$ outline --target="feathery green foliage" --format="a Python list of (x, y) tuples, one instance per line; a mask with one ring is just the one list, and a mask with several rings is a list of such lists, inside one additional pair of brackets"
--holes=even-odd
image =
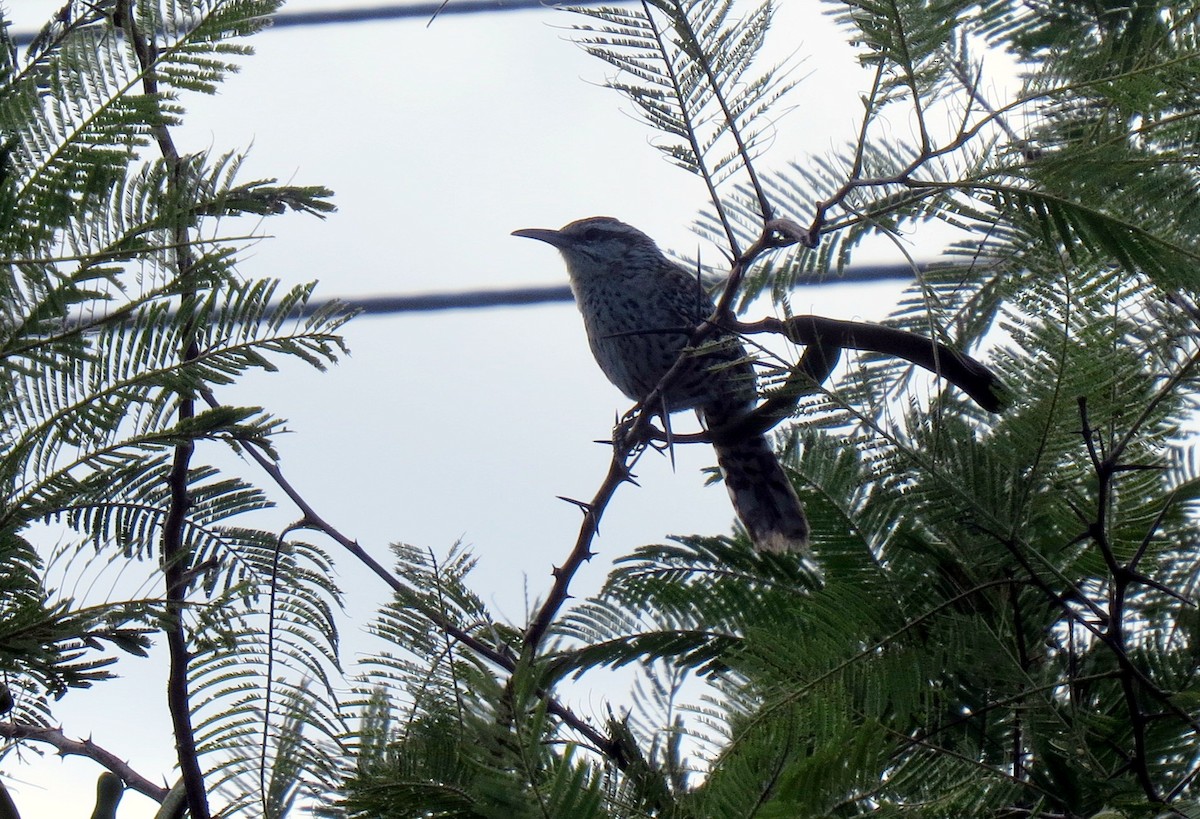
[[(570, 588), (555, 589), (524, 630), (498, 622), (468, 584), (471, 555), (398, 547), (394, 600), (380, 612), (375, 634), (396, 649), (369, 659), (350, 737), (337, 700), (337, 593), (328, 555), (302, 539), (245, 525), (268, 501), (255, 486), (200, 462), (209, 443), (268, 452), (282, 422), (261, 408), (221, 406), (212, 391), (289, 357), (323, 368), (341, 353), (338, 312), (295, 318), (311, 293), (235, 276), (239, 245), (221, 234), (231, 216), (328, 211), (326, 190), (238, 179), (240, 156), (178, 156), (171, 141), (186, 93), (214, 91), (276, 3), (271, 0), (70, 3), (23, 55), (0, 38), (0, 489), (0, 649), (8, 726), (52, 727), (54, 698), (107, 678), (119, 651), (142, 655), (159, 631), (185, 644), (185, 710), (208, 790), (224, 795), (228, 811), (279, 817), (344, 774), (334, 816), (1090, 816), (1110, 808), (1132, 817), (1197, 812), (1196, 524), (1200, 482), (1193, 446), (1198, 376), (1197, 9), (1186, 3), (827, 2), (859, 52), (866, 86), (861, 127), (827, 157), (766, 157), (764, 139), (788, 83), (784, 69), (754, 67), (771, 30), (772, 5), (698, 0), (583, 9), (578, 42), (618, 72), (609, 82), (662, 137), (659, 150), (707, 183), (713, 207), (698, 223), (737, 259), (742, 304), (769, 292), (783, 310), (802, 273), (836, 274), (867, 240), (951, 224), (959, 237), (933, 268), (918, 271), (887, 324), (986, 355), (1009, 388), (1009, 408), (990, 417), (951, 390), (937, 392), (905, 362), (862, 354), (830, 385), (806, 393), (778, 442), (813, 521), (814, 561), (754, 553), (742, 535), (645, 546), (617, 562), (599, 596), (566, 606)], [(52, 559), (75, 566), (128, 562), (166, 590), (126, 602), (80, 599), (52, 586), (41, 536), (66, 537)], [(634, 673), (628, 706), (577, 713), (566, 701), (581, 686)], [(1023, 76), (1019, 93), (996, 100), (977, 53), (1006, 54)], [(914, 124), (900, 139), (893, 117)]]
[[(777, 68), (755, 77), (751, 64), (770, 30), (771, 4), (648, 1), (619, 7), (585, 8), (578, 42), (619, 72), (608, 81), (663, 138), (657, 147), (709, 183), (714, 202), (697, 226), (737, 255), (766, 235), (765, 252), (751, 259), (739, 294), (745, 304), (768, 292), (783, 310), (801, 274), (836, 274), (869, 237), (920, 242), (923, 228), (938, 221), (958, 230), (933, 267), (919, 270), (886, 324), (984, 354), (1009, 389), (1009, 407), (991, 417), (949, 388), (940, 392), (904, 361), (862, 354), (831, 384), (804, 397), (778, 443), (806, 503), (814, 534), (812, 566), (787, 556), (754, 554), (745, 538), (691, 538), (641, 548), (616, 563), (601, 594), (556, 616), (543, 643), (499, 626), (464, 586), (469, 559), (457, 552), (444, 567), (416, 550), (401, 554), (415, 592), (384, 613), (397, 645), (421, 647), (377, 676), (345, 808), (354, 816), (993, 816), (1194, 815), (1198, 804), (1197, 528), (1196, 401), (1200, 380), (1197, 213), (1200, 9), (1193, 3), (958, 2), (831, 0), (825, 5), (859, 51), (865, 87), (862, 127), (827, 157), (758, 156), (761, 135), (786, 83)], [(628, 712), (590, 722), (551, 707), (574, 690), (641, 664)], [(593, 813), (564, 813), (543, 799), (547, 781), (562, 782), (575, 801), (599, 794)], [(1020, 73), (1022, 88), (1009, 99), (991, 97), (990, 65), (1006, 60)], [(487, 643), (472, 650), (439, 623)], [(783, 241), (774, 216), (799, 226)]]
[[(240, 245), (223, 234), (239, 215), (263, 216), (292, 210), (319, 215), (331, 210), (326, 189), (239, 179), (240, 155), (177, 155), (169, 130), (182, 122), (186, 93), (212, 93), (249, 49), (235, 40), (262, 27), (278, 0), (105, 0), (65, 5), (24, 54), (17, 51), (0, 27), (0, 244), (0, 424), (0, 636), (4, 681), (16, 701), (9, 726), (55, 726), (51, 698), (110, 676), (114, 648), (142, 656), (159, 630), (179, 630), (189, 651), (185, 692), (208, 785), (227, 792), (230, 810), (279, 816), (294, 799), (294, 784), (259, 789), (261, 765), (288, 772), (293, 782), (332, 781), (331, 748), (343, 731), (335, 696), (337, 591), (323, 550), (292, 537), (248, 528), (240, 520), (269, 504), (259, 488), (188, 458), (207, 444), (269, 447), (282, 421), (259, 407), (194, 406), (251, 370), (274, 370), (285, 357), (323, 368), (344, 352), (338, 329), (345, 316), (332, 309), (297, 319), (313, 288), (280, 291), (275, 281), (244, 281), (235, 269)], [(125, 560), (141, 567), (127, 576), (158, 580), (127, 601), (79, 600), (51, 586), (36, 542), (47, 535), (65, 540), (57, 561), (77, 566)], [(164, 594), (163, 582), (174, 570), (181, 586)], [(177, 536), (182, 550), (171, 555), (166, 544)]]

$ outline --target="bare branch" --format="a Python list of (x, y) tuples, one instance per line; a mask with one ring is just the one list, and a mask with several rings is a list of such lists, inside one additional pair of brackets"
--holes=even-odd
[(688, 117), (687, 138), (698, 169), (708, 190), (710, 198), (716, 208), (730, 247), (736, 255), (737, 241), (736, 235), (723, 207), (716, 188), (716, 181), (704, 158), (704, 152), (699, 140), (695, 124), (691, 122), (686, 100), (686, 95), (680, 85), (679, 78), (668, 56), (670, 52), (662, 32), (647, 0), (642, 0), (643, 13), (657, 43), (659, 52), (672, 85), (672, 92), (678, 101), (681, 111)]
[[(974, 358), (918, 334), (874, 324), (841, 320), (812, 315), (800, 315), (784, 320), (768, 318), (752, 323), (736, 321), (725, 323), (722, 328), (741, 334), (773, 333), (783, 335), (795, 343), (807, 345), (805, 352), (798, 363), (792, 367), (785, 382), (753, 411), (725, 426), (699, 433), (671, 435), (673, 443), (710, 443), (718, 439), (766, 432), (791, 414), (800, 396), (825, 381), (832, 372), (843, 349), (875, 352), (904, 359), (935, 373), (963, 391), (981, 407), (991, 412), (1001, 411), (1007, 399), (1006, 389), (993, 372)], [(654, 429), (652, 440), (667, 440), (662, 432)]]
[(641, 452), (641, 443), (650, 425), (651, 414), (642, 412), (627, 417), (627, 422), (618, 426), (613, 437), (613, 455), (607, 475), (590, 503), (573, 502), (583, 510), (584, 518), (573, 549), (564, 563), (553, 570), (554, 583), (549, 594), (526, 630), (523, 642), (523, 655), (530, 659), (535, 656), (554, 618), (569, 596), (569, 585), (579, 568), (593, 556), (591, 542), (598, 533), (600, 520), (607, 505), (620, 485), (630, 479), (630, 468)]
[[(191, 502), (187, 478), (195, 445), (189, 440), (176, 446), (169, 477), (170, 503), (163, 529), (161, 559), (166, 587), (166, 608), (164, 624), (169, 652), (168, 699), (181, 774), (186, 787), (189, 813), (193, 819), (210, 819), (207, 792), (199, 759), (191, 717), (188, 677), (191, 655), (182, 618), (189, 588), (191, 555), (184, 541), (183, 532)], [(113, 25), (124, 31), (132, 44), (141, 73), (143, 92), (151, 99), (159, 94), (156, 74), (157, 52), (154, 42), (138, 26), (130, 0), (118, 0), (113, 15)], [(151, 128), (158, 146), (171, 171), (171, 184), (177, 188), (184, 184), (185, 167), (167, 124), (157, 124)], [(174, 229), (174, 255), (179, 279), (186, 283), (194, 266), (190, 245), (190, 235), (185, 223), (179, 221)], [(187, 326), (181, 334), (182, 341), (181, 358), (186, 361), (198, 358), (199, 352), (194, 326)], [(195, 416), (195, 399), (181, 395), (178, 412), (179, 421), (185, 422)], [(195, 291), (185, 287), (180, 298), (185, 305), (196, 298)]]
[(169, 792), (168, 788), (156, 784), (140, 774), (115, 754), (98, 745), (90, 739), (74, 740), (67, 738), (61, 729), (4, 721), (0, 721), (0, 736), (14, 740), (25, 740), (47, 744), (55, 748), (62, 756), (73, 755), (91, 759), (120, 778), (127, 787), (161, 803)]
[[(304, 528), (321, 532), (341, 546), (396, 592), (405, 593), (409, 591), (403, 582), (373, 557), (355, 540), (349, 537), (322, 517), (284, 475), (277, 462), (267, 455), (259, 443), (251, 440), (240, 440), (235, 443), (256, 462), (301, 511), (302, 517), (292, 528)], [(540, 689), (537, 694), (547, 705), (547, 710), (571, 729), (584, 738), (591, 747), (611, 760), (622, 771), (630, 764), (620, 753), (617, 742), (576, 714), (546, 691)], [(422, 610), (434, 626), (481, 658), (512, 674), (517, 668), (517, 659), (507, 647), (490, 645), (462, 629), (436, 610)], [(212, 393), (206, 390), (201, 393), (207, 404), (214, 408), (222, 406)]]

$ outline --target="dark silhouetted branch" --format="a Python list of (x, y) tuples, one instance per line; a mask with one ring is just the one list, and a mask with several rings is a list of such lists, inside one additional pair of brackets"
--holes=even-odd
[(0, 735), (7, 739), (33, 741), (53, 746), (62, 756), (75, 755), (91, 759), (120, 778), (127, 787), (161, 803), (168, 793), (168, 789), (154, 783), (134, 770), (123, 760), (115, 754), (98, 745), (90, 739), (74, 740), (67, 738), (60, 729), (12, 722), (0, 722)]

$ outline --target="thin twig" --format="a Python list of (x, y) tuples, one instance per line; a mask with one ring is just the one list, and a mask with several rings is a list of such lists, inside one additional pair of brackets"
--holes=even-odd
[[(183, 535), (190, 503), (189, 472), (195, 444), (189, 440), (177, 445), (168, 479), (170, 503), (163, 527), (161, 560), (166, 587), (166, 606), (164, 624), (169, 653), (167, 693), (181, 775), (186, 787), (188, 808), (192, 819), (210, 819), (207, 792), (197, 750), (192, 722), (188, 682), (191, 656), (183, 620), (190, 584), (190, 551)], [(150, 99), (158, 96), (158, 83), (155, 71), (158, 56), (155, 45), (138, 27), (130, 0), (117, 0), (113, 16), (114, 26), (124, 30), (131, 43), (139, 66), (143, 91)], [(167, 126), (160, 123), (152, 126), (151, 131), (170, 172), (170, 186), (179, 194), (184, 184), (185, 165)], [(190, 277), (193, 265), (188, 228), (181, 215), (175, 215), (174, 238), (177, 277), (186, 283)], [(196, 329), (190, 322), (182, 334), (181, 357), (185, 362), (199, 356)], [(181, 394), (178, 412), (179, 422), (186, 422), (195, 416), (195, 400)], [(180, 299), (184, 307), (196, 298), (195, 290), (185, 286)]]
[[(1108, 514), (1112, 502), (1113, 480), (1117, 471), (1119, 454), (1115, 451), (1103, 457), (1096, 431), (1090, 426), (1086, 398), (1081, 396), (1077, 402), (1081, 425), (1081, 431), (1097, 480), (1095, 518), (1088, 524), (1088, 534), (1099, 550), (1111, 577), (1109, 588), (1109, 606), (1105, 631), (1108, 637), (1107, 643), (1118, 656), (1128, 656), (1125, 630), (1126, 602), (1132, 574), (1118, 563), (1108, 535)], [(1134, 676), (1127, 670), (1134, 667), (1130, 660), (1119, 677), (1133, 738), (1133, 753), (1128, 762), (1142, 790), (1153, 803), (1162, 800), (1150, 772), (1146, 741), (1147, 716), (1142, 709)]]
[[(685, 30), (690, 40), (689, 44), (694, 53), (702, 56), (699, 62), (713, 96), (721, 110), (724, 123), (734, 140), (745, 171), (757, 198), (763, 223), (770, 223), (774, 218), (774, 210), (757, 174), (753, 167), (748, 147), (745, 142), (740, 128), (714, 72), (710, 57), (704, 50), (689, 20)], [(675, 7), (680, 15), (686, 17), (686, 12), (682, 4), (677, 2)], [(730, 247), (736, 256), (738, 248), (730, 235)], [(720, 201), (712, 191), (714, 206), (720, 209)]]
[[(236, 442), (243, 452), (255, 461), (301, 512), (302, 518), (291, 528), (304, 528), (321, 532), (337, 543), (397, 593), (408, 594), (411, 590), (397, 577), (372, 556), (355, 540), (347, 536), (320, 515), (286, 477), (276, 461), (267, 454), (259, 442), (243, 439)], [(455, 624), (438, 611), (422, 609), (423, 613), (433, 625), (481, 658), (510, 673), (517, 669), (517, 658), (507, 647), (496, 647), (484, 642)], [(547, 692), (539, 690), (538, 695), (547, 705), (547, 710), (571, 729), (586, 739), (590, 746), (624, 770), (628, 763), (619, 753), (615, 741), (580, 717)], [(201, 395), (209, 406), (216, 408), (222, 405), (209, 390), (202, 390)]]
[(121, 778), (125, 786), (161, 803), (170, 790), (155, 783), (140, 774), (121, 758), (97, 744), (90, 738), (82, 740), (68, 739), (61, 729), (21, 723), (0, 721), (0, 736), (14, 740), (28, 740), (47, 744), (55, 748), (61, 756), (74, 755), (89, 758)]
[(730, 248), (737, 248), (736, 234), (721, 203), (716, 187), (716, 182), (708, 168), (704, 158), (704, 153), (687, 106), (687, 99), (669, 57), (669, 51), (662, 32), (647, 0), (642, 0), (643, 13), (658, 46), (658, 55), (662, 57), (666, 72), (670, 79), (672, 93), (679, 105), (680, 111), (689, 119), (686, 130), (692, 156), (709, 193), (709, 197), (714, 204), (726, 235)]

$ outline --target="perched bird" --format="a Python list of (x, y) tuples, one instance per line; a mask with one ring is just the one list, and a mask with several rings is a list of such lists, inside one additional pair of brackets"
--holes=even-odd
[[(532, 228), (514, 231), (513, 235), (541, 240), (557, 248), (565, 260), (574, 297), (583, 319), (591, 349), (602, 371), (629, 399), (642, 402), (683, 355), (684, 365), (667, 386), (660, 404), (647, 409), (669, 413), (695, 408), (708, 428), (716, 430), (746, 414), (757, 400), (754, 368), (736, 335), (719, 332), (694, 350), (687, 349), (692, 333), (715, 309), (697, 276), (667, 258), (648, 235), (611, 217), (592, 217), (570, 223), (560, 230)], [(801, 503), (766, 438), (760, 433), (713, 441), (717, 458), (735, 510), (757, 548), (766, 551), (804, 550), (809, 530)]]

